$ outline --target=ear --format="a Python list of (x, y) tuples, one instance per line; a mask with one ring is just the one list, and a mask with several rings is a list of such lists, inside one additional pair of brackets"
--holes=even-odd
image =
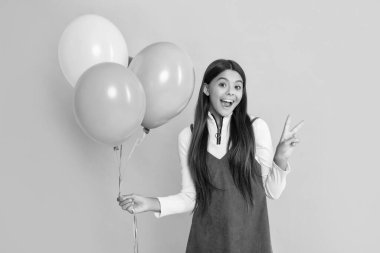
[(206, 83), (204, 83), (203, 86), (203, 93), (207, 96), (209, 96), (209, 85)]

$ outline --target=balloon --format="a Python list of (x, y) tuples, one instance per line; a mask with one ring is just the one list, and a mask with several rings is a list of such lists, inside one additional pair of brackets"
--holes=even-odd
[(143, 87), (137, 77), (132, 71), (121, 65), (116, 63), (100, 63), (88, 69), (80, 78), (75, 88), (74, 105), (74, 112), (77, 122), (85, 133), (98, 142), (113, 146), (117, 146), (123, 143), (140, 126), (145, 113), (146, 101)]
[(70, 84), (75, 87), (77, 81), (83, 72), (95, 64), (103, 62), (114, 62), (122, 65), (127, 66), (128, 62), (128, 52), (126, 43), (123, 36), (116, 26), (106, 19), (97, 15), (84, 15), (77, 18), (70, 23), (64, 31), (60, 39), (58, 51), (59, 62), (63, 73)]
[(145, 128), (150, 129), (158, 127), (164, 124), (177, 115), (186, 107), (192, 95), (194, 89), (195, 75), (193, 64), (189, 56), (177, 46), (171, 43), (165, 42), (160, 42), (148, 46), (138, 53), (132, 60), (129, 67), (137, 76), (140, 80), (144, 88), (147, 102), (145, 115), (142, 124)]

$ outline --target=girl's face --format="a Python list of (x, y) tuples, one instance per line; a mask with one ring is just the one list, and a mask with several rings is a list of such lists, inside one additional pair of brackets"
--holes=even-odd
[(209, 97), (210, 101), (210, 112), (224, 117), (230, 115), (236, 107), (240, 102), (243, 94), (243, 82), (242, 78), (238, 72), (233, 70), (225, 70), (217, 76), (208, 84), (204, 84), (203, 92)]

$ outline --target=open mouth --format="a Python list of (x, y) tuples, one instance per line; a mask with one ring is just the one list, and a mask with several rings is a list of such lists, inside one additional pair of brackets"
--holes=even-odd
[(222, 99), (220, 100), (223, 106), (226, 107), (231, 107), (234, 102), (233, 100), (226, 99)]

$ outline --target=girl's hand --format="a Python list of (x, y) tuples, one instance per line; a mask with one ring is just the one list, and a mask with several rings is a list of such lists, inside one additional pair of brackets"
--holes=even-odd
[(301, 127), (303, 126), (304, 122), (305, 121), (302, 121), (296, 125), (296, 126), (291, 129), (290, 130), (291, 118), (288, 114), (283, 130), (280, 140), (279, 144), (277, 145), (276, 152), (274, 158), (274, 162), (280, 167), (284, 169), (286, 168), (288, 160), (293, 152), (293, 151), (296, 146), (300, 141), (296, 136), (296, 134)]
[(118, 197), (117, 200), (122, 209), (127, 211), (132, 214), (136, 213), (140, 213), (148, 211), (153, 211), (160, 212), (160, 204), (157, 198), (145, 197), (140, 196), (133, 194), (129, 194), (127, 195), (123, 195)]

